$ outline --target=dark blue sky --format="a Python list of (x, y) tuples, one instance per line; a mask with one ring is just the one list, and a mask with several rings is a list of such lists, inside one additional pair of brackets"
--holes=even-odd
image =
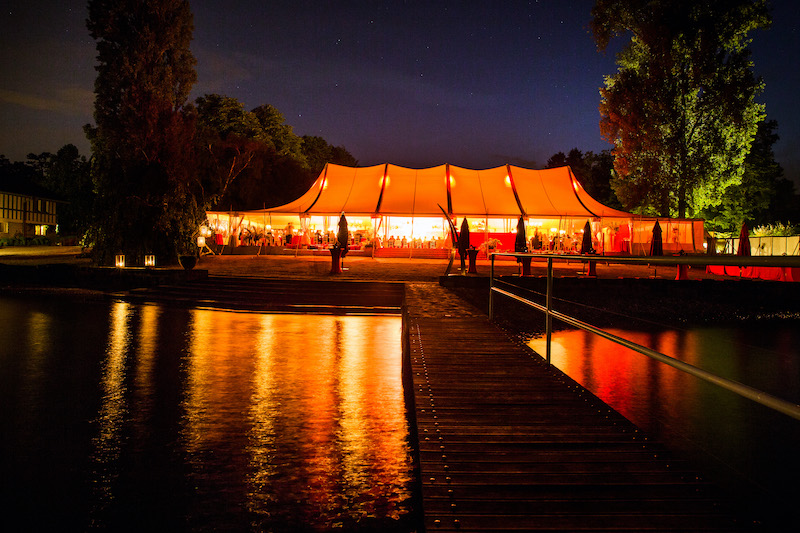
[[(293, 1), (227, 2), (197, 0), (190, 3), (195, 16), (193, 51), (196, 56), (198, 79), (191, 97), (214, 92), (237, 98), (249, 108), (268, 103), (279, 109), (297, 134), (320, 135), (333, 144), (345, 146), (364, 166), (385, 162), (418, 168), (446, 163), (481, 169), (507, 163), (542, 167), (551, 154), (575, 148), (597, 151), (610, 147), (599, 134), (598, 91), (604, 76), (615, 71), (613, 54), (599, 54), (587, 29), (592, 0), (476, 2), (353, 2)], [(85, 29), (86, 1), (10, 0), (0, 13), (0, 152), (13, 160), (23, 160), (28, 152), (54, 151), (70, 141), (88, 154), (81, 127), (92, 119), (95, 46)], [(768, 88), (761, 98), (770, 117), (778, 120), (781, 140), (776, 147), (777, 159), (793, 177), (800, 167), (800, 108), (796, 101), (800, 88), (797, 59), (800, 48), (800, 10), (789, 0), (775, 2), (773, 29), (754, 34), (753, 49), (756, 73), (764, 78)]]

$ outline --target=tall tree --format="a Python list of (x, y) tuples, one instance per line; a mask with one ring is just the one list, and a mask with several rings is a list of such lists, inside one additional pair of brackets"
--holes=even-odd
[(193, 27), (192, 15), (187, 0), (90, 0), (87, 26), (91, 36), (97, 41), (97, 76), (95, 84), (95, 126), (85, 128), (93, 150), (92, 171), (97, 197), (92, 233), (97, 261), (107, 263), (113, 254), (122, 251), (136, 259), (153, 252), (163, 260), (174, 261), (178, 254), (191, 250), (193, 238), (204, 216), (205, 199), (199, 193), (194, 174), (194, 127), (192, 118), (184, 109), (187, 97), (196, 78), (194, 68), (195, 60), (190, 50)]
[(612, 38), (626, 34), (627, 44), (617, 56), (618, 73), (607, 77), (601, 92), (601, 130), (604, 137), (614, 145), (615, 191), (626, 208), (667, 216), (697, 215), (703, 208), (719, 204), (727, 187), (741, 182), (745, 157), (749, 151), (758, 123), (764, 116), (764, 107), (755, 100), (764, 84), (753, 75), (748, 46), (752, 29), (768, 27), (770, 20), (765, 0), (598, 0), (593, 8), (591, 26), (598, 48), (605, 51)]

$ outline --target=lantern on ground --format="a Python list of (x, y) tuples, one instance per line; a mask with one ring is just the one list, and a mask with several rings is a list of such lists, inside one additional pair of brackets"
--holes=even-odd
[(147, 267), (155, 267), (155, 255), (145, 255), (144, 260), (144, 266)]
[(117, 254), (115, 257), (115, 267), (118, 268), (124, 268), (125, 266), (125, 255), (123, 254)]

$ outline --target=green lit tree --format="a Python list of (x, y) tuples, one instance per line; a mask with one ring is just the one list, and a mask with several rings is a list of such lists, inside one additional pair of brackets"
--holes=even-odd
[(766, 2), (762, 0), (711, 0), (704, 2), (689, 0), (598, 0), (593, 8), (591, 26), (598, 48), (604, 51), (613, 38), (624, 35), (629, 41), (617, 56), (618, 72), (607, 77), (601, 92), (601, 133), (613, 146), (615, 177), (612, 184), (618, 197), (627, 209), (664, 216), (695, 216), (705, 208), (721, 204), (726, 188), (741, 183), (745, 161), (760, 121), (764, 118), (764, 107), (755, 100), (764, 84), (753, 75), (748, 47), (752, 30), (767, 27), (770, 23)]
[(707, 208), (702, 214), (706, 220), (706, 224), (709, 229), (733, 233), (737, 231), (744, 221), (750, 228), (781, 222), (788, 222), (791, 217), (787, 217), (786, 209), (778, 208), (785, 197), (793, 197), (793, 184), (783, 177), (783, 169), (775, 159), (772, 147), (779, 138), (777, 132), (777, 121), (772, 120), (761, 122), (751, 149), (745, 160), (741, 183), (730, 186), (725, 192), (719, 205)]
[(107, 265), (115, 253), (122, 252), (139, 262), (144, 254), (155, 253), (163, 261), (175, 261), (178, 255), (194, 250), (194, 239), (209, 199), (204, 197), (195, 176), (194, 118), (185, 109), (186, 100), (196, 77), (194, 69), (195, 60), (190, 50), (193, 27), (192, 15), (187, 0), (90, 0), (87, 27), (97, 45), (94, 126), (87, 126), (86, 131), (92, 147), (92, 176), (96, 192), (95, 215), (90, 234), (93, 241), (96, 261)]

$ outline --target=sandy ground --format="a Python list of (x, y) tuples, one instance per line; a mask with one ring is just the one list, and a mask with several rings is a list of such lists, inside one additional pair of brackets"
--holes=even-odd
[[(197, 268), (207, 270), (210, 276), (239, 276), (296, 279), (333, 279), (396, 281), (426, 281), (435, 282), (446, 272), (448, 261), (437, 259), (375, 258), (350, 255), (343, 262), (343, 271), (339, 274), (331, 274), (331, 258), (324, 256), (263, 255), (259, 256), (229, 255), (216, 256), (208, 254), (200, 259)], [(0, 249), (0, 264), (16, 265), (71, 264), (91, 266), (91, 259), (82, 256), (80, 247), (45, 246), (31, 247), (8, 247)], [(632, 265), (609, 265), (597, 264), (596, 268), (597, 278), (646, 278), (675, 279), (676, 267), (655, 267)], [(586, 265), (578, 261), (554, 263), (554, 276), (583, 276), (586, 272)], [(516, 262), (506, 259), (495, 261), (495, 275), (518, 275), (520, 270)], [(723, 279), (723, 277), (711, 275), (700, 269), (689, 269), (689, 279)], [(489, 277), (491, 267), (490, 260), (477, 260), (477, 276)], [(531, 273), (535, 276), (546, 276), (545, 262), (532, 262)], [(457, 274), (460, 262), (456, 256), (451, 274)]]

